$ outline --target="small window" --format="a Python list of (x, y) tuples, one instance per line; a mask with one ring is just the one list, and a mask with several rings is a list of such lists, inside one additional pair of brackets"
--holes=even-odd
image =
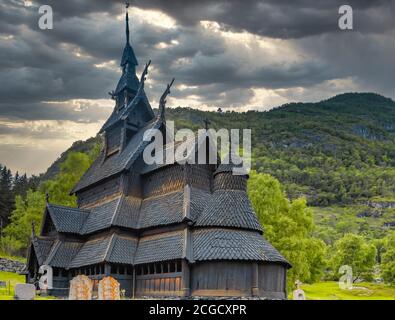
[(163, 273), (168, 273), (169, 272), (168, 269), (168, 265), (169, 264), (165, 263), (163, 265)]
[(143, 266), (143, 274), (145, 275), (149, 273), (148, 270), (148, 265), (144, 265), (146, 266)]
[(175, 262), (171, 262), (170, 265), (170, 272), (175, 272), (176, 268), (176, 263)]
[(132, 275), (132, 267), (131, 266), (127, 266), (126, 271), (127, 275)]
[(58, 277), (59, 275), (59, 269), (58, 268), (54, 268), (53, 271), (53, 276)]
[(155, 266), (155, 273), (158, 274), (162, 273), (162, 267), (160, 263), (156, 263)]
[(148, 266), (149, 270), (149, 274), (154, 274), (154, 265), (153, 264), (149, 264)]
[(100, 274), (100, 267), (98, 264), (95, 269), (96, 269), (95, 272), (95, 274)]
[(117, 267), (116, 265), (111, 265), (111, 274), (117, 274), (117, 270), (118, 272)]
[(138, 267), (137, 268), (137, 275), (142, 275), (142, 267), (140, 266)]
[(182, 265), (181, 261), (177, 261), (176, 266), (176, 270), (177, 272), (181, 272), (182, 270)]
[(125, 267), (123, 266), (119, 266), (118, 272), (120, 273), (118, 274), (124, 275), (125, 273)]
[(101, 265), (100, 268), (100, 274), (104, 274), (105, 272), (105, 270), (104, 265)]

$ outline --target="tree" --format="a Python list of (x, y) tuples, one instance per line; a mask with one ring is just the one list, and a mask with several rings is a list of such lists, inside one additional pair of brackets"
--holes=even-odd
[(311, 236), (314, 226), (311, 212), (307, 207), (305, 198), (297, 199), (291, 202), (287, 199), (281, 186), (278, 180), (267, 174), (258, 174), (251, 171), (248, 187), (248, 192), (254, 208), (264, 229), (264, 235), (275, 248), (281, 252), (288, 261), (292, 264), (292, 268), (288, 274), (288, 285), (289, 287), (298, 279), (304, 282), (313, 282), (321, 278), (325, 264), (324, 258), (326, 247), (323, 241)]
[(48, 193), (50, 197), (50, 202), (62, 205), (76, 207), (76, 196), (70, 196), (69, 193), (89, 167), (93, 159), (88, 155), (84, 153), (76, 152), (71, 152), (67, 157), (65, 162), (61, 164), (60, 168), (60, 172), (54, 180), (50, 180), (44, 183), (43, 184), (41, 189), (44, 193)]
[(16, 198), (16, 207), (11, 216), (11, 222), (4, 231), (5, 235), (3, 242), (5, 246), (4, 250), (9, 253), (18, 254), (24, 254), (26, 247), (27, 249), (28, 239), (31, 232), (31, 223), (34, 222), (37, 226), (41, 225), (42, 216), (45, 209), (45, 195), (48, 191), (50, 195), (50, 202), (68, 206), (76, 206), (76, 200), (75, 196), (70, 196), (70, 192), (75, 185), (90, 165), (97, 152), (96, 147), (93, 153), (88, 154), (83, 153), (73, 152), (69, 154), (65, 161), (61, 166), (61, 170), (54, 180), (50, 180), (46, 182), (37, 191), (27, 190), (26, 199), (19, 195)]
[(14, 208), (14, 197), (13, 193), (12, 186), (13, 179), (11, 171), (6, 167), (0, 167), (0, 218), (3, 222), (3, 226), (4, 225), (8, 224), (11, 212)]
[(15, 209), (12, 213), (11, 218), (11, 222), (4, 230), (5, 237), (3, 242), (5, 245), (4, 251), (8, 252), (8, 253), (21, 255), (25, 253), (29, 237), (31, 233), (31, 226), (33, 221), (36, 226), (40, 226), (41, 221), (45, 206), (45, 195), (39, 191), (35, 191), (28, 190), (25, 200), (20, 196), (16, 196), (16, 202)]
[(385, 237), (384, 252), (382, 255), (381, 272), (383, 278), (385, 282), (391, 284), (395, 284), (395, 233), (393, 233)]
[(353, 282), (363, 279), (367, 280), (370, 279), (373, 273), (373, 267), (375, 263), (377, 251), (375, 246), (367, 242), (362, 236), (350, 233), (335, 242), (332, 261), (333, 270), (336, 278), (339, 276), (338, 271), (341, 266), (346, 265), (350, 266), (352, 268), (353, 278)]

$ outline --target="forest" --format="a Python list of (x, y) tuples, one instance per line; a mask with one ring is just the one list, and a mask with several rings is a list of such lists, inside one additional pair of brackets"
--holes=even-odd
[[(186, 128), (194, 130), (204, 127), (203, 121), (207, 118), (212, 128), (242, 129), (252, 128), (253, 150), (253, 166), (248, 187), (249, 196), (265, 232), (264, 236), (292, 263), (288, 278), (290, 286), (297, 279), (308, 284), (327, 279), (334, 280), (340, 278), (339, 267), (346, 264), (353, 268), (353, 281), (378, 281), (395, 285), (395, 102), (379, 95), (368, 93), (347, 93), (316, 103), (293, 103), (265, 112), (251, 111), (243, 113), (218, 109), (215, 113), (186, 108), (167, 108), (166, 118), (175, 121), (177, 129)], [(79, 141), (61, 155), (47, 171), (38, 177), (27, 177), (18, 173), (13, 174), (5, 165), (0, 167), (0, 216), (3, 222), (0, 251), (15, 255), (25, 255), (33, 220), (39, 226), (45, 204), (45, 194), (49, 193), (51, 203), (75, 206), (75, 198), (68, 193), (97, 155), (101, 147), (101, 137), (94, 137), (84, 142)]]

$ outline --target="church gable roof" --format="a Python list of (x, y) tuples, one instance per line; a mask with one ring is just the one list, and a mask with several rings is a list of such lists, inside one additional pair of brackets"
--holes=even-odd
[(72, 260), (68, 266), (68, 267), (73, 268), (89, 265), (100, 263), (104, 261), (108, 250), (111, 243), (112, 237), (108, 236), (104, 238), (99, 238), (92, 240), (90, 240), (84, 243), (81, 248)]
[(64, 268), (68, 268), (72, 260), (76, 255), (79, 251), (83, 245), (83, 243), (79, 242), (63, 241), (57, 240), (54, 244), (50, 254), (47, 259), (45, 263), (54, 267)]
[(251, 205), (246, 192), (238, 190), (218, 190), (211, 195), (203, 211), (198, 218), (195, 225), (198, 226), (217, 226), (241, 228), (254, 230), (262, 232), (262, 228)]
[[(116, 107), (113, 112), (104, 124), (99, 132), (100, 133), (105, 131), (121, 120), (125, 120), (130, 114), (140, 106), (140, 108), (144, 108), (140, 111), (144, 113), (147, 120), (151, 120), (154, 118), (154, 114), (144, 89), (145, 80), (148, 73), (148, 68), (151, 62), (150, 60), (146, 65), (144, 70), (141, 76), (140, 82), (139, 82), (133, 72), (133, 77), (136, 78), (136, 93), (131, 102), (127, 105), (123, 104), (123, 108), (120, 106)], [(130, 77), (130, 72), (123, 74), (118, 85), (114, 95), (116, 95), (127, 86), (127, 82), (123, 85), (121, 85), (123, 80), (126, 76)]]
[(130, 167), (142, 152), (149, 141), (143, 141), (143, 137), (146, 130), (153, 129), (159, 129), (163, 122), (155, 120), (149, 123), (138, 131), (131, 139), (128, 144), (120, 153), (107, 157), (103, 149), (98, 157), (95, 161), (94, 161), (89, 169), (85, 173), (71, 192), (74, 193), (100, 181), (115, 175)]
[(115, 235), (112, 240), (112, 246), (107, 253), (105, 260), (107, 262), (126, 264), (134, 264), (134, 257), (136, 250), (138, 242), (136, 238), (124, 237), (125, 236)]
[(136, 229), (138, 226), (138, 222), (141, 204), (142, 200), (139, 198), (131, 196), (122, 196), (116, 212), (113, 219), (112, 224), (118, 226)]
[(34, 236), (33, 236), (31, 240), (32, 245), (39, 264), (40, 265), (44, 264), (49, 254), (54, 243), (53, 239)]
[(51, 219), (57, 231), (63, 233), (72, 233), (79, 234), (83, 225), (88, 217), (89, 211), (82, 209), (63, 206), (51, 204), (48, 203), (46, 207), (46, 212), (48, 212)]
[(120, 197), (115, 199), (98, 206), (91, 209), (89, 216), (81, 230), (81, 234), (88, 234), (111, 226), (113, 217), (116, 212), (118, 206), (120, 201)]

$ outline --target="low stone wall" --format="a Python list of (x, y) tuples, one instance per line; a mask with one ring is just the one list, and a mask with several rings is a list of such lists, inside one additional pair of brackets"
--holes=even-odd
[(17, 273), (20, 272), (24, 269), (25, 265), (24, 263), (18, 261), (6, 259), (4, 258), (0, 258), (0, 271), (11, 272)]

